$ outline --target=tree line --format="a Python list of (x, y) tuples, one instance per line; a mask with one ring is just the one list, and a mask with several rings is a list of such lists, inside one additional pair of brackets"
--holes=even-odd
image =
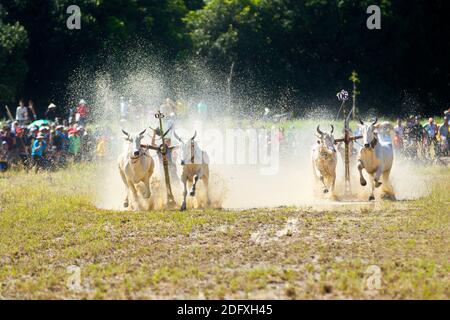
[[(244, 95), (249, 104), (258, 104), (262, 99), (277, 108), (285, 102), (287, 108), (299, 114), (309, 107), (336, 104), (334, 93), (344, 88), (351, 92), (352, 84), (348, 77), (356, 70), (360, 81), (358, 85), (358, 106), (362, 112), (374, 109), (392, 115), (421, 112), (438, 113), (450, 105), (450, 29), (448, 25), (448, 1), (444, 0), (359, 0), (107, 0), (1, 0), (0, 9), (0, 104), (15, 104), (20, 97), (33, 98), (42, 111), (50, 101), (69, 103), (66, 92), (74, 70), (81, 65), (92, 66), (107, 65), (113, 50), (116, 60), (121, 61), (134, 46), (150, 46), (163, 52), (166, 65), (179, 65), (194, 58), (211, 68), (225, 83), (232, 73), (231, 90), (235, 104)], [(374, 3), (381, 8), (381, 30), (369, 30), (366, 25), (368, 15), (365, 10)], [(81, 30), (68, 30), (66, 8), (74, 3), (81, 9)], [(115, 66), (113, 73), (120, 79), (120, 67)]]

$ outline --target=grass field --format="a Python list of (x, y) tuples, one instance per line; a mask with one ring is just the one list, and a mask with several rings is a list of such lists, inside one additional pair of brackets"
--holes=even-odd
[(227, 210), (144, 212), (124, 212), (97, 209), (92, 203), (97, 192), (91, 180), (96, 167), (81, 166), (54, 173), (28, 174), (11, 171), (0, 176), (0, 299), (99, 299), (212, 298), (363, 299), (371, 298), (392, 299), (450, 299), (450, 195), (450, 170), (433, 168), (426, 170), (436, 177), (431, 195), (416, 201), (380, 202), (364, 205), (340, 205), (311, 208), (286, 207), (269, 209)]

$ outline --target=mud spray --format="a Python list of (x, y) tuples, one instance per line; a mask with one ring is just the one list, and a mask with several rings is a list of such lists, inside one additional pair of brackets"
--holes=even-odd
[[(197, 141), (212, 159), (210, 167), (210, 195), (213, 207), (233, 208), (271, 207), (330, 203), (330, 199), (323, 194), (313, 178), (310, 156), (311, 146), (316, 142), (315, 129), (318, 123), (326, 131), (331, 123), (342, 130), (342, 124), (328, 119), (324, 116), (334, 113), (324, 107), (303, 106), (311, 112), (302, 120), (285, 122), (275, 121), (260, 121), (264, 113), (264, 101), (251, 112), (245, 113), (231, 105), (226, 85), (226, 79), (221, 79), (197, 62), (192, 62), (182, 66), (165, 66), (156, 55), (143, 57), (142, 53), (131, 55), (130, 61), (121, 64), (120, 76), (110, 74), (107, 67), (95, 72), (82, 70), (76, 72), (70, 94), (73, 100), (91, 97), (92, 119), (93, 123), (90, 130), (98, 136), (104, 136), (107, 141), (107, 150), (92, 181), (98, 191), (94, 202), (100, 208), (123, 210), (122, 204), (127, 191), (120, 178), (116, 158), (123, 151), (125, 143), (121, 132), (122, 128), (130, 132), (140, 132), (147, 127), (147, 134), (142, 143), (150, 144), (152, 131), (148, 127), (159, 127), (154, 114), (168, 97), (179, 102), (184, 110), (184, 115), (165, 121), (164, 126), (168, 126), (168, 121), (174, 121), (176, 133), (187, 138), (197, 131)], [(398, 200), (419, 198), (429, 192), (426, 179), (418, 173), (417, 166), (403, 161), (395, 161), (390, 177)], [(156, 165), (151, 184), (153, 209), (164, 208), (165, 198), (164, 180), (159, 159), (154, 151), (150, 151)], [(355, 195), (352, 201), (367, 201), (370, 187), (363, 188), (359, 186), (356, 165), (351, 163), (352, 189)], [(343, 192), (343, 168), (342, 159), (339, 155), (337, 173), (337, 200)], [(181, 186), (179, 181), (172, 181), (176, 202), (181, 203)], [(120, 113), (120, 101), (128, 103), (128, 116), (124, 120)], [(207, 104), (208, 115), (199, 114), (195, 106), (201, 102)], [(245, 100), (245, 94), (233, 92), (235, 100)], [(195, 207), (200, 204), (191, 198), (188, 205)], [(279, 144), (275, 143), (282, 133), (283, 138)], [(199, 183), (200, 199), (203, 186)], [(178, 158), (178, 175), (181, 169)]]

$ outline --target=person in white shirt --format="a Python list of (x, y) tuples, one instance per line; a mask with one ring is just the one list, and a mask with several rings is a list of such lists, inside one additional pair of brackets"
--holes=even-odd
[(16, 110), (16, 120), (20, 123), (18, 124), (23, 125), (28, 124), (29, 120), (29, 114), (28, 109), (24, 104), (23, 100), (19, 100), (19, 105)]

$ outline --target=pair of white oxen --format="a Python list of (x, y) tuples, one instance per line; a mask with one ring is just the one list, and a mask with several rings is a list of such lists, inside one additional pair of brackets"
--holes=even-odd
[[(362, 135), (363, 146), (359, 151), (357, 161), (357, 168), (359, 172), (360, 184), (366, 186), (367, 182), (362, 173), (363, 169), (369, 174), (371, 181), (371, 193), (369, 197), (369, 201), (375, 200), (374, 190), (384, 184), (383, 198), (395, 199), (392, 186), (389, 180), (390, 173), (393, 163), (393, 148), (391, 143), (382, 141), (378, 138), (377, 129), (380, 125), (375, 118), (374, 122), (364, 122), (360, 120), (360, 127)], [(333, 125), (330, 133), (321, 132), (319, 125), (317, 131), (318, 143), (312, 147), (311, 157), (314, 175), (317, 181), (322, 183), (324, 193), (330, 192), (331, 196), (335, 196), (336, 167), (337, 163), (337, 153), (335, 147), (335, 141), (333, 135)]]
[[(150, 179), (154, 170), (154, 162), (152, 157), (149, 153), (149, 149), (160, 151), (160, 148), (149, 145), (140, 144), (146, 131), (145, 130), (136, 135), (132, 135), (122, 130), (125, 136), (125, 140), (128, 141), (128, 148), (118, 157), (118, 166), (121, 177), (127, 189), (127, 194), (123, 204), (124, 207), (129, 207), (129, 194), (132, 193), (134, 199), (137, 199), (137, 185), (143, 182), (145, 189), (143, 196), (144, 198), (149, 199), (151, 195), (150, 184)], [(207, 153), (201, 149), (195, 140), (196, 134), (186, 142), (174, 133), (174, 135), (180, 143), (179, 147), (180, 151), (182, 168), (181, 181), (183, 185), (183, 202), (181, 206), (181, 210), (186, 210), (187, 183), (193, 184), (190, 191), (190, 196), (194, 197), (196, 193), (196, 187), (199, 180), (203, 181), (206, 191), (207, 205), (210, 204), (208, 189), (209, 185), (209, 159)], [(170, 146), (171, 149), (176, 147)]]

